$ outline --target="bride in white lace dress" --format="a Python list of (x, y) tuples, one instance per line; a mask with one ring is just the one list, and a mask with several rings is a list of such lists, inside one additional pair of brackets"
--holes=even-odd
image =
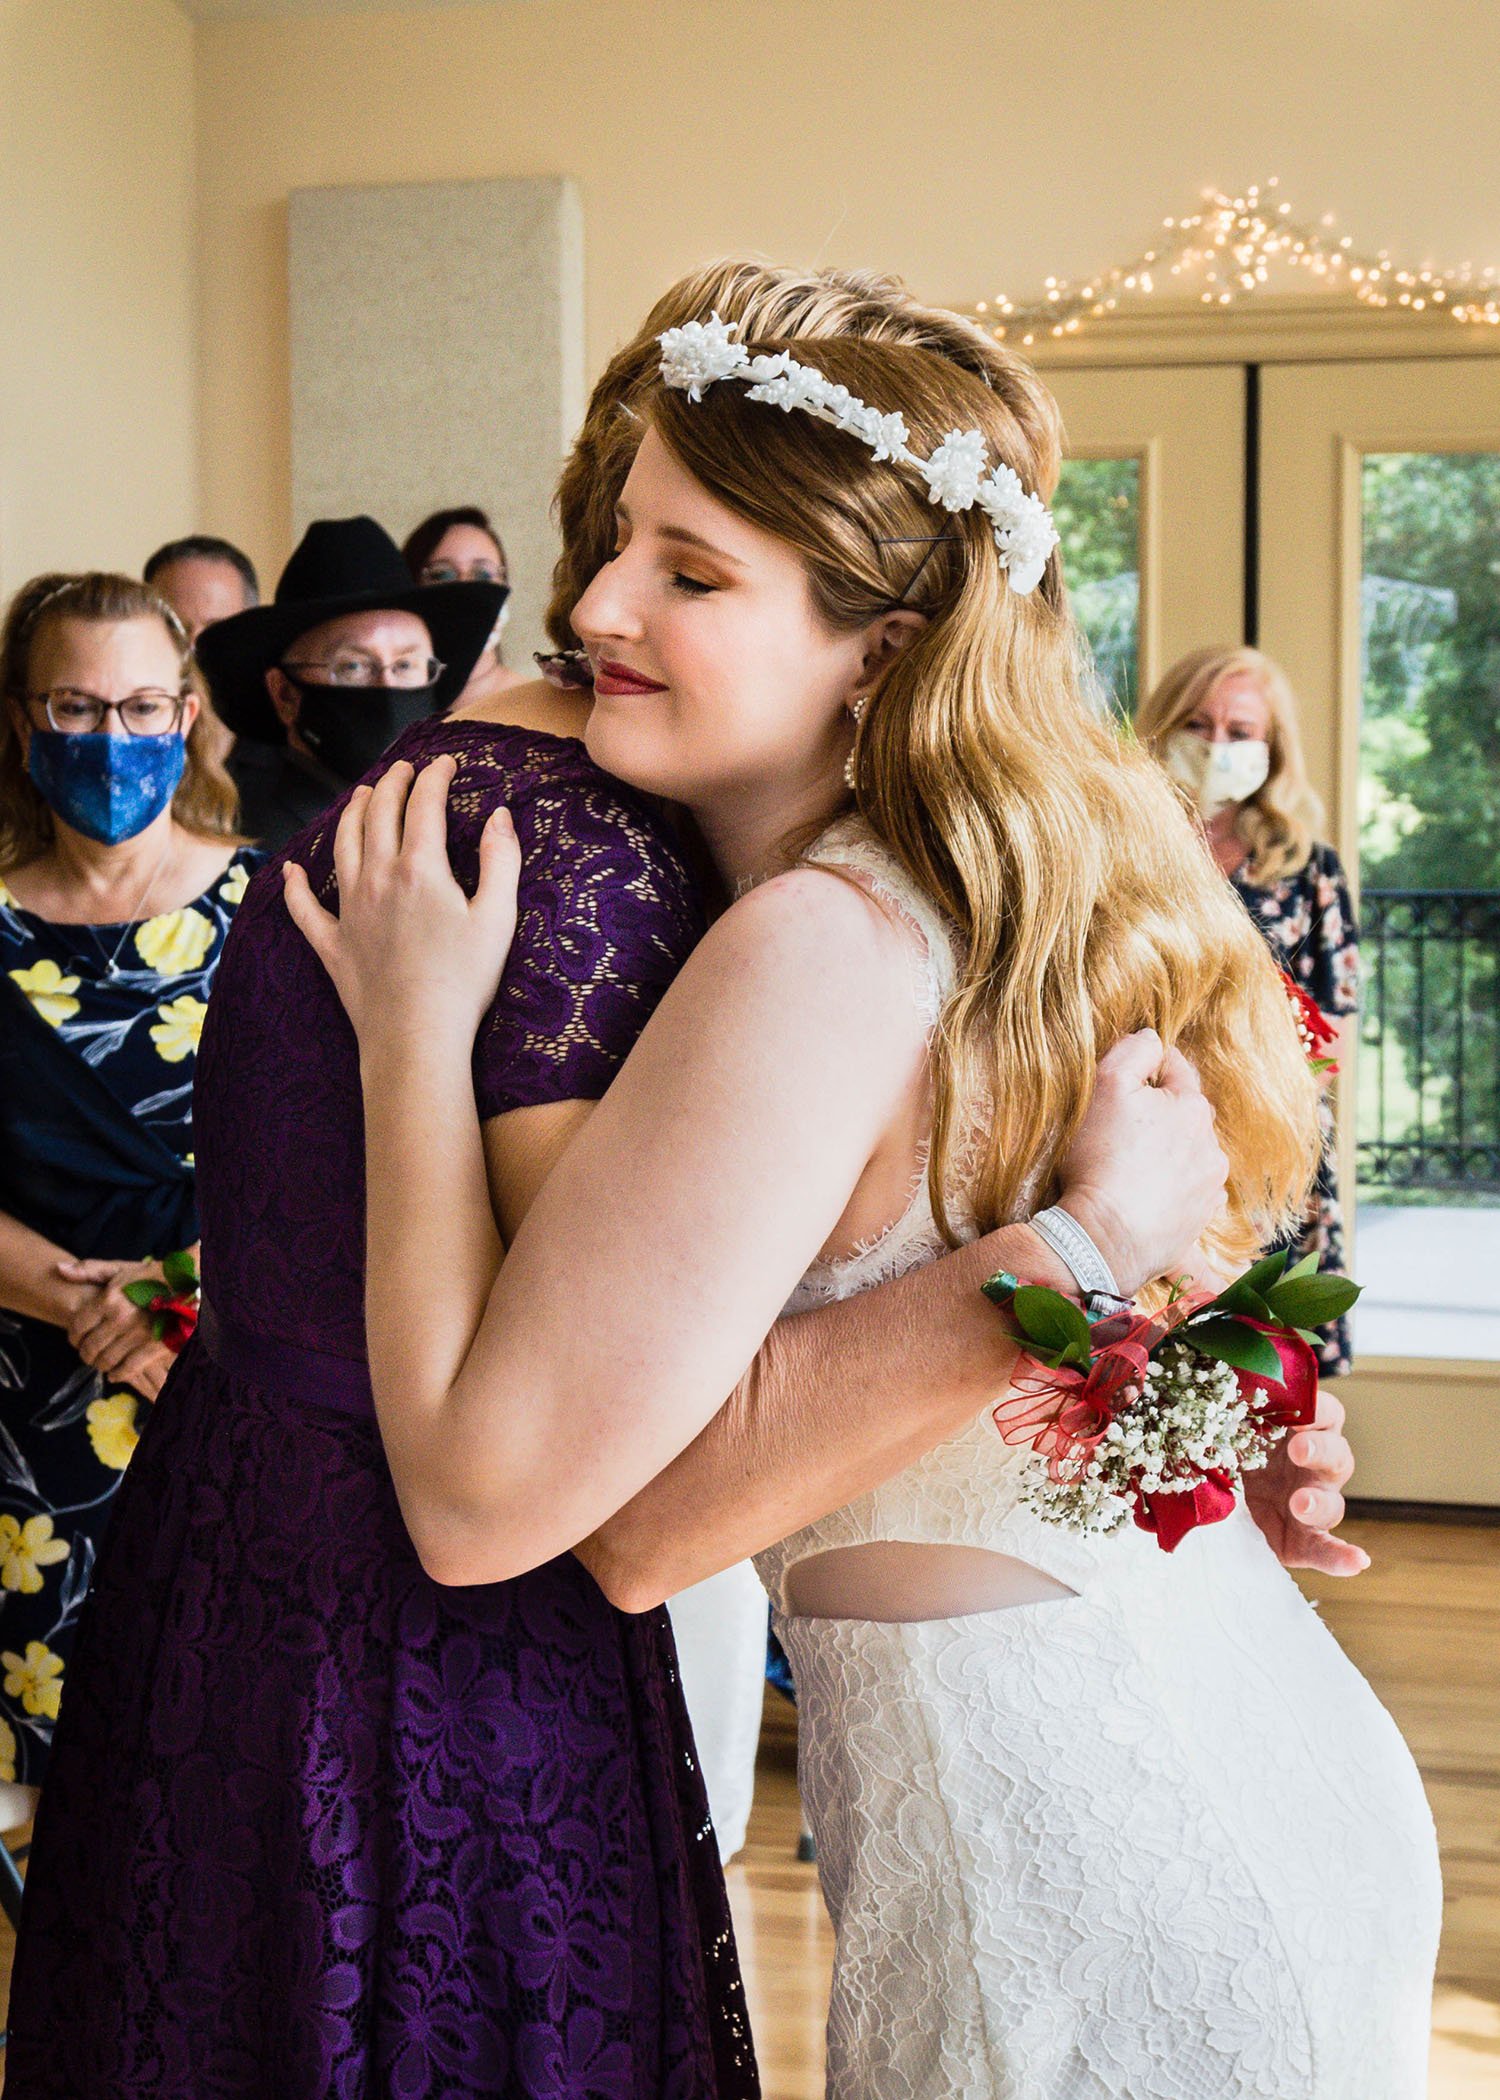
[[(1316, 1098), (1274, 970), (1158, 769), (1088, 714), (1049, 523), (1034, 492), (1056, 479), (1056, 411), (1026, 368), (997, 356), (983, 379), (936, 351), (829, 339), (800, 367), (776, 347), (749, 372), (723, 329), (667, 337), (662, 384), (636, 401), (642, 439), (620, 503), (620, 545), (572, 614), (597, 674), (588, 748), (603, 766), (690, 809), (731, 902), (674, 985), (608, 1095), (555, 1164), (497, 1268), (463, 1035), (493, 991), (504, 839), (492, 837), (471, 932), (420, 782), (404, 837), (396, 776), (341, 826), (339, 920), (290, 885), (292, 906), (333, 973), (362, 1043), (369, 1182), (368, 1328), (376, 1409), (406, 1520), (429, 1571), (453, 1584), (500, 1580), (573, 1546), (623, 1602), (650, 1601), (619, 1575), (644, 1525), (661, 1536), (659, 1596), (755, 1547), (799, 1688), (803, 1786), (837, 1938), (828, 2077), (837, 2100), (1418, 2100), (1440, 1900), (1431, 1819), (1402, 1740), (1242, 1510), (1166, 1555), (1142, 1532), (1088, 1540), (1037, 1519), (1021, 1502), (1025, 1457), (998, 1437), (985, 1384), (958, 1414), (895, 1407), (888, 1435), (850, 1392), (851, 1448), (770, 1502), (750, 1495), (767, 1451), (802, 1449), (794, 1412), (714, 1419), (783, 1307), (811, 1308), (927, 1265), (949, 1245), (1029, 1217), (1061, 1188), (1104, 1047), (1150, 1027), (1198, 1067), (1229, 1165), (1226, 1208), (1202, 1241), (1206, 1262), (1237, 1267), (1298, 1208), (1317, 1153)], [(712, 1540), (690, 1571), (672, 1559), (672, 1480), (682, 1477), (682, 1534)], [(864, 1331), (849, 1327), (851, 1385), (877, 1379)], [(951, 1369), (940, 1338), (928, 1348), (934, 1389)]]
[[(1063, 2100), (1108, 2094), (1135, 2100), (1366, 2100), (1424, 2092), (1432, 1962), (1440, 1900), (1431, 1820), (1412, 1759), (1389, 1717), (1241, 1510), (1167, 1556), (1140, 1530), (1092, 1540), (1042, 1521), (1021, 1504), (1024, 1455), (1001, 1440), (986, 1409), (970, 1428), (886, 1483), (757, 1556), (799, 1692), (799, 1782), (838, 1939), (829, 2032), (829, 2092), (840, 2100)], [(851, 871), (907, 922), (917, 956), (917, 1001), (930, 1028), (954, 989), (952, 934), (889, 854), (851, 825), (820, 840), (811, 859)], [(853, 1295), (945, 1252), (922, 1173), (906, 1211), (864, 1248), (811, 1266), (791, 1303), (796, 1310)], [(985, 1580), (955, 1547), (1003, 1556), (1047, 1579), (1051, 1597), (969, 1609)], [(939, 1552), (881, 1555), (877, 1542), (918, 1542)], [(930, 1609), (946, 1580), (951, 1610)]]

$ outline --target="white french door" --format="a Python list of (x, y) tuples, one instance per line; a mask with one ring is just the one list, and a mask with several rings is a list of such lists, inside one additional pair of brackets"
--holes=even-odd
[(1221, 362), (1051, 369), (1047, 376), (1063, 407), (1070, 454), (1057, 504), (1071, 589), (1103, 679), (1123, 713), (1178, 656), (1200, 645), (1254, 639), (1285, 667), (1298, 697), (1311, 777), (1327, 805), (1329, 832), (1361, 894), (1365, 941), (1360, 1042), (1339, 1086), (1341, 1185), (1351, 1226), (1351, 1267), (1369, 1286), (1355, 1317), (1356, 1371), (1344, 1384), (1363, 1495), (1387, 1500), (1500, 1505), (1500, 359), (1484, 356), (1273, 360)]

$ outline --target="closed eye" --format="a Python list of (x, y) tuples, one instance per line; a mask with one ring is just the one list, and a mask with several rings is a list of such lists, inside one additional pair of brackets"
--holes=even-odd
[(680, 572), (673, 572), (671, 579), (672, 587), (692, 597), (700, 597), (716, 590), (719, 586), (690, 577)]

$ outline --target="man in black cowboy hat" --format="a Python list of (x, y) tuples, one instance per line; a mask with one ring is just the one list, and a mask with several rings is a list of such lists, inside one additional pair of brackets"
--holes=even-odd
[(199, 638), (198, 659), (220, 716), (239, 740), (229, 762), (241, 794), (243, 828), (274, 851), (315, 818), (370, 767), (405, 726), (447, 707), (464, 688), (508, 595), (505, 585), (463, 582), (416, 585), (395, 543), (373, 518), (313, 522), (281, 575), (274, 601), (213, 624)]

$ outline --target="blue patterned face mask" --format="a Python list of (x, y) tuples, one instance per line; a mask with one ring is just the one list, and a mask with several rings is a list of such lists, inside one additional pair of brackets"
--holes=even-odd
[(180, 732), (140, 736), (93, 733), (71, 734), (38, 729), (30, 736), (28, 774), (56, 816), (75, 830), (103, 845), (118, 844), (141, 833), (169, 806), (185, 769), (185, 738)]

